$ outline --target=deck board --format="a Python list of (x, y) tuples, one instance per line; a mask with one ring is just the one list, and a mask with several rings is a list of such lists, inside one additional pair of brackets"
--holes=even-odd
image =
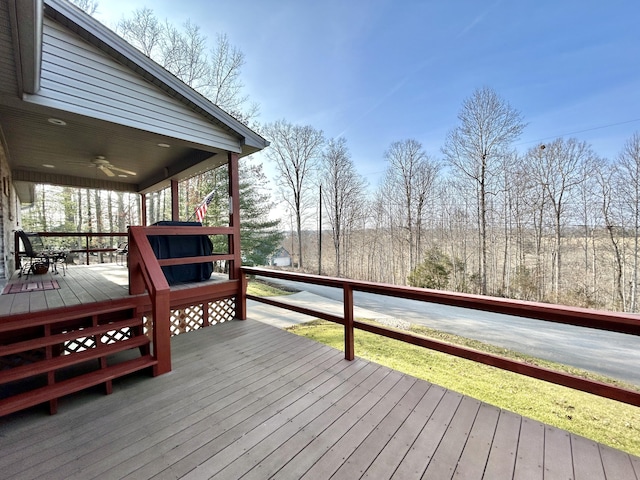
[(372, 429), (364, 440), (358, 443), (357, 447), (340, 468), (336, 472), (337, 478), (359, 478), (364, 474), (400, 428), (406, 422), (408, 417), (425, 395), (431, 385), (426, 382), (415, 382), (401, 400), (390, 408), (389, 412), (381, 422)]
[(596, 442), (575, 435), (571, 435), (572, 453), (574, 464), (574, 474), (575, 480), (606, 480), (602, 463), (599, 452), (598, 445)]
[(8, 284), (15, 284), (35, 281), (56, 280), (61, 288), (49, 290), (0, 295), (0, 316), (32, 312), (37, 312), (60, 307), (88, 304), (108, 300), (122, 299), (128, 297), (128, 280), (126, 267), (110, 264), (89, 265), (69, 265), (64, 276), (61, 268), (58, 274), (48, 272), (42, 275), (32, 275), (19, 277), (17, 272), (9, 279)]
[(415, 439), (420, 433), (442, 399), (446, 391), (441, 387), (434, 385), (430, 385), (428, 390), (407, 418), (377, 457), (368, 468), (365, 472), (363, 478), (373, 479), (384, 478), (382, 479), (390, 478), (403, 460), (413, 443)]
[(544, 476), (545, 480), (563, 480), (574, 477), (573, 467), (570, 433), (550, 426), (545, 426)]
[(537, 421), (525, 418), (523, 418), (520, 431), (520, 439), (527, 439), (527, 442), (519, 442), (516, 457), (514, 479), (519, 480), (542, 480), (544, 475), (544, 443), (545, 425)]
[(522, 417), (513, 413), (501, 410), (494, 435), (485, 470), (485, 478), (500, 479), (508, 479), (513, 478), (516, 459), (518, 440), (520, 436)]
[(395, 479), (414, 478), (420, 478), (422, 477), (438, 446), (452, 420), (459, 405), (462, 400), (463, 396), (456, 392), (451, 391), (447, 391), (442, 399), (420, 433), (419, 433), (412, 446), (396, 470), (391, 478)]
[(427, 468), (424, 474), (427, 478), (451, 478), (462, 454), (474, 422), (481, 404), (479, 401), (470, 397), (463, 397), (458, 409)]
[[(94, 448), (100, 448), (105, 459), (101, 461), (95, 461), (90, 452), (74, 460), (73, 465), (82, 469), (91, 469), (93, 473), (100, 472), (99, 468), (107, 469), (116, 464), (120, 457), (128, 457), (144, 451), (145, 443), (152, 443), (171, 436), (176, 428), (190, 426), (201, 420), (207, 411), (202, 409), (201, 401), (211, 397), (221, 391), (220, 402), (216, 404), (216, 408), (222, 408), (223, 401), (230, 402), (234, 401), (233, 391), (234, 383), (224, 372), (207, 377), (213, 383), (200, 382), (190, 387), (190, 395), (186, 400), (183, 395), (184, 390), (174, 388), (169, 391), (150, 392), (152, 396), (138, 398), (135, 404), (141, 406), (139, 410), (120, 421), (118, 428), (114, 428), (91, 443)], [(85, 441), (91, 441), (90, 431), (88, 435), (73, 440), (71, 447), (81, 447)], [(97, 422), (96, 429), (105, 430), (109, 428), (105, 422)], [(106, 418), (113, 416), (117, 418), (119, 413), (125, 409), (121, 408), (112, 411)], [(54, 465), (62, 468), (63, 464), (59, 463)], [(176, 405), (181, 406), (176, 412)], [(138, 428), (142, 424), (144, 429)]]
[(470, 432), (468, 439), (454, 473), (455, 478), (461, 480), (467, 480), (482, 479), (488, 459), (499, 418), (500, 412), (498, 408), (485, 404), (481, 404)]
[(33, 408), (0, 418), (0, 469), (3, 478), (85, 479), (90, 478), (233, 478), (254, 479), (277, 478), (375, 478), (502, 479), (525, 478), (611, 478), (637, 480), (638, 458), (499, 409), (364, 360), (346, 361), (339, 351), (252, 320), (228, 322), (173, 338), (173, 372), (156, 378), (140, 373), (114, 381), (114, 393), (106, 397), (96, 388), (60, 399), (59, 414), (49, 417), (43, 408)]
[(637, 480), (637, 479), (632, 462), (629, 456), (620, 451), (604, 445), (600, 445), (600, 453), (602, 460), (606, 478), (609, 479), (624, 479), (629, 478)]

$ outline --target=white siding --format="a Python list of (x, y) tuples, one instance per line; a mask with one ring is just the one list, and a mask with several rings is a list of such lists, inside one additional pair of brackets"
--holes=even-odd
[(42, 84), (40, 93), (26, 97), (27, 101), (60, 109), (184, 140), (197, 144), (235, 152), (241, 152), (240, 141), (228, 132), (213, 124), (118, 62), (50, 19), (45, 18), (43, 43)]

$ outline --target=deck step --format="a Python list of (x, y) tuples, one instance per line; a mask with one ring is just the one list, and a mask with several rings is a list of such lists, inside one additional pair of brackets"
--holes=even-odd
[(52, 359), (44, 360), (30, 364), (20, 366), (0, 372), (0, 384), (4, 384), (10, 382), (27, 378), (92, 360), (102, 358), (112, 354), (149, 345), (149, 339), (145, 336), (138, 336), (127, 340), (124, 340), (111, 344), (85, 350), (81, 352), (59, 356)]
[[(77, 331), (72, 331), (33, 339), (0, 346), (0, 356), (4, 356), (26, 351), (42, 348), (78, 338)], [(110, 331), (142, 326), (142, 320), (137, 318), (130, 319), (103, 324), (96, 327), (90, 327), (82, 329), (82, 336), (87, 337), (104, 334)]]
[(151, 355), (146, 355), (104, 368), (53, 384), (45, 386), (4, 399), (0, 401), (0, 416), (5, 415), (74, 393), (87, 388), (104, 383), (134, 372), (155, 366), (157, 362)]
[(74, 310), (65, 315), (61, 312), (27, 319), (23, 322), (4, 322), (0, 331), (0, 383), (3, 393), (0, 403), (0, 416), (49, 401), (50, 413), (57, 412), (57, 398), (103, 383), (107, 394), (111, 392), (113, 379), (144, 368), (157, 366), (157, 360), (151, 353), (151, 339), (144, 333), (143, 313), (128, 302), (98, 307), (92, 311)]

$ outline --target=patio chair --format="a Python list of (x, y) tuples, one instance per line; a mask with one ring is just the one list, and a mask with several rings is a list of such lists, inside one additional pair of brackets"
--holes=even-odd
[(127, 265), (128, 247), (128, 242), (122, 242), (117, 245), (115, 252), (116, 264), (119, 265)]
[(24, 251), (21, 256), (21, 267), (19, 277), (26, 273), (27, 277), (31, 273), (46, 273), (51, 266), (55, 274), (59, 273), (56, 266), (61, 265), (63, 270), (63, 276), (66, 276), (66, 258), (67, 252), (59, 250), (46, 249), (41, 237), (36, 233), (28, 233), (21, 230), (17, 230), (18, 235), (24, 247)]

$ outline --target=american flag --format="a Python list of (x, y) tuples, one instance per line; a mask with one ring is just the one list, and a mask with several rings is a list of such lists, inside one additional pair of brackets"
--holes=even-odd
[(197, 221), (202, 223), (207, 211), (209, 205), (214, 195), (214, 190), (208, 194), (198, 206), (195, 211), (195, 216)]

